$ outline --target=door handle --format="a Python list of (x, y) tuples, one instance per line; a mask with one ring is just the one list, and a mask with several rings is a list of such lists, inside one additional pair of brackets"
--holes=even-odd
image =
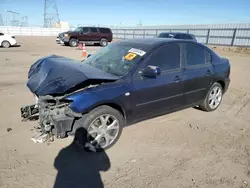
[(206, 75), (211, 75), (211, 71), (209, 70), (207, 70)]
[(182, 78), (178, 76), (175, 76), (174, 79), (175, 82), (178, 82), (182, 80)]

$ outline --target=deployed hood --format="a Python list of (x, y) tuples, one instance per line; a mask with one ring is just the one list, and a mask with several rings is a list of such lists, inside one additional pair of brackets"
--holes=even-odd
[(38, 96), (51, 95), (56, 95), (63, 94), (70, 90), (78, 85), (83, 84), (88, 81), (92, 80), (94, 81), (98, 80), (103, 81), (116, 81), (119, 77), (105, 72), (83, 62), (77, 61), (67, 58), (54, 55), (50, 56), (46, 57), (40, 59), (31, 66), (28, 75), (28, 79), (27, 86), (30, 90), (30, 91)]

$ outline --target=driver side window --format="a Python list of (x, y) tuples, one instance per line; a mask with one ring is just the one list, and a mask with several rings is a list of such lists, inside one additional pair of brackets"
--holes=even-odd
[(176, 44), (169, 44), (169, 45), (161, 47), (154, 52), (148, 57), (146, 61), (147, 61), (146, 66), (150, 65), (157, 66), (160, 68), (161, 72), (177, 69), (181, 67), (180, 49), (180, 45)]
[(89, 32), (89, 29), (87, 28), (82, 28), (81, 33), (84, 34)]

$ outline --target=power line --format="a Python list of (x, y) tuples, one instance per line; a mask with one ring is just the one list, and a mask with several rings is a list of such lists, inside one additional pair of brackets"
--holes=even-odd
[(56, 1), (54, 0), (45, 0), (44, 5), (44, 27), (48, 28), (53, 27), (60, 27), (60, 20), (58, 11)]
[(4, 22), (3, 19), (2, 14), (0, 14), (0, 26), (4, 26)]

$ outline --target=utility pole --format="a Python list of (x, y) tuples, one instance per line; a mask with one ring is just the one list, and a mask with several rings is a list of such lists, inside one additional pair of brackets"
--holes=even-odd
[(22, 20), (21, 23), (21, 27), (28, 27), (28, 17), (26, 16), (24, 16), (20, 19)]
[(60, 20), (58, 11), (56, 1), (54, 0), (45, 0), (44, 3), (44, 26), (45, 28), (56, 27), (61, 27), (60, 24)]
[(10, 20), (11, 26), (19, 26), (19, 14), (20, 13), (16, 12), (13, 11), (7, 10), (7, 12), (10, 16), (11, 17)]

